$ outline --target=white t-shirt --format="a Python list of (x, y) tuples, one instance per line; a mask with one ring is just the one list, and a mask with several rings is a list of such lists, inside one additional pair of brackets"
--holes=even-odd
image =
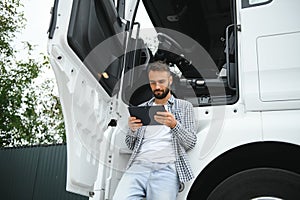
[(145, 132), (144, 137), (140, 150), (137, 155), (135, 159), (135, 161), (151, 162), (160, 163), (166, 163), (175, 162), (175, 155), (174, 148), (172, 144), (172, 140), (170, 130), (171, 129), (167, 126), (163, 125), (154, 125), (150, 126), (147, 126)]

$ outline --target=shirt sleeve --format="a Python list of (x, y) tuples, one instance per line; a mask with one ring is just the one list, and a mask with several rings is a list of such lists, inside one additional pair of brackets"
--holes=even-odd
[(134, 149), (135, 144), (137, 137), (136, 132), (138, 131), (135, 131), (135, 132), (129, 129), (125, 138), (125, 142), (129, 149), (132, 150)]
[(174, 135), (177, 139), (180, 145), (184, 147), (186, 149), (184, 150), (189, 150), (193, 148), (195, 145), (197, 140), (195, 126), (194, 112), (192, 104), (185, 102), (180, 108), (181, 113), (175, 113), (175, 117), (177, 118), (177, 122), (176, 126), (172, 129), (171, 129)]

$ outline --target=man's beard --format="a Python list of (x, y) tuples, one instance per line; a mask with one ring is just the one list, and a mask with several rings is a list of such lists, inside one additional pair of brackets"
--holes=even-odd
[(168, 94), (170, 90), (168, 89), (170, 88), (166, 88), (164, 91), (163, 90), (161, 94), (157, 94), (154, 92), (159, 91), (161, 92), (161, 90), (154, 90), (153, 93), (155, 98), (160, 99), (164, 99)]

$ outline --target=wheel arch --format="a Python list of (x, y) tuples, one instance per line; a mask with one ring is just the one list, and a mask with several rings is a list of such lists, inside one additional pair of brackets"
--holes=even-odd
[(300, 174), (300, 162), (294, 162), (300, 155), (300, 146), (293, 144), (281, 142), (255, 142), (236, 147), (222, 154), (216, 158), (204, 168), (200, 174), (198, 175), (189, 192), (187, 199), (206, 200), (211, 191), (219, 184), (228, 177), (245, 170), (261, 167), (269, 167), (282, 169), (291, 171)]

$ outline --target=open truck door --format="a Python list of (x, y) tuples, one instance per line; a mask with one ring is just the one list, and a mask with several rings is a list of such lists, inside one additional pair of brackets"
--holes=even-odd
[[(114, 1), (106, 0), (65, 0), (63, 1), (55, 0), (49, 30), (48, 52), (50, 56), (50, 62), (54, 70), (57, 83), (65, 121), (67, 144), (67, 191), (76, 193), (87, 196), (92, 196), (95, 189), (95, 182), (97, 178), (98, 170), (105, 171), (105, 159), (110, 143), (112, 133), (117, 124), (120, 115), (118, 115), (118, 102), (122, 75), (126, 58), (123, 54), (126, 50), (128, 42), (128, 32), (132, 26), (131, 21), (134, 15), (134, 11), (137, 3), (133, 1), (126, 7), (131, 8), (130, 14), (128, 12), (126, 21), (124, 12), (125, 6), (124, 1), (120, 1), (116, 6)], [(102, 179), (106, 179), (105, 173), (99, 173), (103, 175)]]

